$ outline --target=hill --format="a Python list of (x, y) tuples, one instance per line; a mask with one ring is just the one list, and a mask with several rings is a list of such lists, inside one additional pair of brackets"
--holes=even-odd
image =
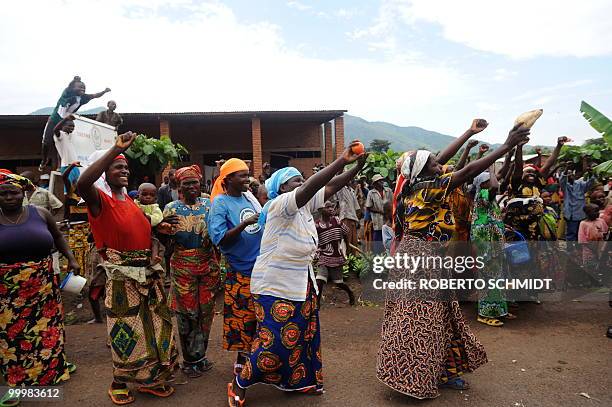
[[(81, 110), (77, 111), (77, 114), (85, 115), (86, 114), (96, 114), (102, 111), (106, 110), (106, 108), (104, 107), (99, 106), (94, 108)], [(53, 112), (53, 107), (45, 107), (37, 110), (28, 114), (32, 115), (49, 115)]]
[(421, 148), (435, 152), (440, 150), (449, 144), (455, 137), (413, 126), (405, 127), (398, 126), (387, 122), (369, 122), (359, 117), (349, 115), (345, 115), (345, 140), (360, 139), (367, 147), (373, 139), (382, 139), (390, 141), (392, 150), (403, 151), (413, 150)]

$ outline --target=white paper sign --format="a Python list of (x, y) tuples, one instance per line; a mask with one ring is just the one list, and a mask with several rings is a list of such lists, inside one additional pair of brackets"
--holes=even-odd
[(78, 161), (85, 163), (90, 155), (97, 150), (105, 150), (111, 148), (115, 143), (117, 133), (114, 127), (79, 115), (74, 115), (75, 119), (74, 121), (75, 127), (71, 139)]

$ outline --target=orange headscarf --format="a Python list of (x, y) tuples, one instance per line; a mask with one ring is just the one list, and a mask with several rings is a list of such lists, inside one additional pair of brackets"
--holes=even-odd
[(249, 171), (249, 167), (243, 160), (236, 158), (231, 158), (222, 165), (220, 169), (220, 174), (215, 181), (214, 185), (212, 189), (210, 199), (212, 203), (215, 197), (220, 194), (224, 194), (225, 190), (223, 184), (226, 177), (233, 173), (244, 170)]

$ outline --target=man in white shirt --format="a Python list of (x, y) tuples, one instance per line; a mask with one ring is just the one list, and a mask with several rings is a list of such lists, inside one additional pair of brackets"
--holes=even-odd
[(73, 120), (75, 116), (69, 115), (58, 123), (54, 130), (54, 137), (53, 137), (56, 149), (60, 157), (60, 165), (62, 169), (67, 168), (71, 163), (79, 161), (78, 159), (76, 151), (72, 141), (72, 136), (75, 126)]
[[(347, 185), (337, 192), (336, 196), (338, 200), (339, 208), (339, 217), (341, 221), (349, 230), (348, 239), (348, 243), (356, 247), (358, 246), (357, 237), (357, 227), (359, 220), (359, 214), (361, 210), (356, 194), (352, 187)], [(349, 252), (353, 252), (353, 249), (347, 248)]]
[(379, 174), (375, 174), (372, 178), (372, 185), (373, 187), (368, 193), (365, 206), (368, 208), (371, 214), (372, 222), (372, 240), (382, 242), (382, 227), (384, 224), (384, 207), (386, 202), (392, 202), (393, 198), (393, 191), (389, 188), (384, 186), (384, 178)]
[[(46, 189), (37, 186), (34, 191), (27, 191), (23, 201), (23, 206), (32, 205), (42, 207), (48, 210), (54, 215), (64, 204), (54, 195)], [(35, 185), (37, 185), (35, 175), (32, 171), (25, 171), (20, 175), (28, 179)]]

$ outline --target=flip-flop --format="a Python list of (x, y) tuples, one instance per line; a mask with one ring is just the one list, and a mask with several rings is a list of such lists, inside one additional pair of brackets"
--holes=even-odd
[(157, 397), (164, 398), (170, 397), (175, 392), (175, 388), (171, 386), (167, 385), (160, 385), (162, 386), (150, 387), (146, 387), (142, 386), (137, 389), (139, 392), (153, 395)]
[(134, 402), (135, 398), (130, 392), (131, 391), (127, 388), (123, 388), (115, 389), (109, 388), (108, 393), (109, 397), (110, 397), (112, 402), (116, 405), (125, 405)]
[(494, 318), (484, 317), (478, 316), (477, 321), (492, 327), (500, 327), (504, 325), (504, 323), (503, 322), (499, 320)]
[(70, 362), (66, 362), (66, 365), (69, 373), (72, 374), (76, 372), (77, 368), (75, 364)]
[(181, 369), (183, 373), (186, 376), (191, 379), (193, 379), (198, 378), (202, 376), (202, 372), (194, 365), (186, 365)]
[(203, 360), (197, 364), (197, 369), (202, 373), (209, 371), (213, 367), (214, 363), (209, 361), (208, 359), (205, 359)]
[(240, 397), (236, 395), (233, 389), (233, 382), (232, 384), (231, 382), (227, 384), (227, 391), (228, 403), (229, 407), (244, 407), (245, 405), (245, 399), (240, 399)]
[(14, 407), (19, 405), (20, 401), (19, 397), (10, 396), (8, 390), (7, 391), (0, 399), (0, 406), (3, 407)]
[(455, 377), (457, 378), (452, 379), (449, 381), (438, 386), (440, 388), (448, 388), (456, 390), (468, 390), (470, 387), (468, 383), (460, 377)]
[(325, 391), (321, 388), (317, 388), (316, 386), (312, 386), (307, 388), (299, 390), (297, 390), (301, 393), (308, 395), (319, 396), (323, 394), (324, 392)]

